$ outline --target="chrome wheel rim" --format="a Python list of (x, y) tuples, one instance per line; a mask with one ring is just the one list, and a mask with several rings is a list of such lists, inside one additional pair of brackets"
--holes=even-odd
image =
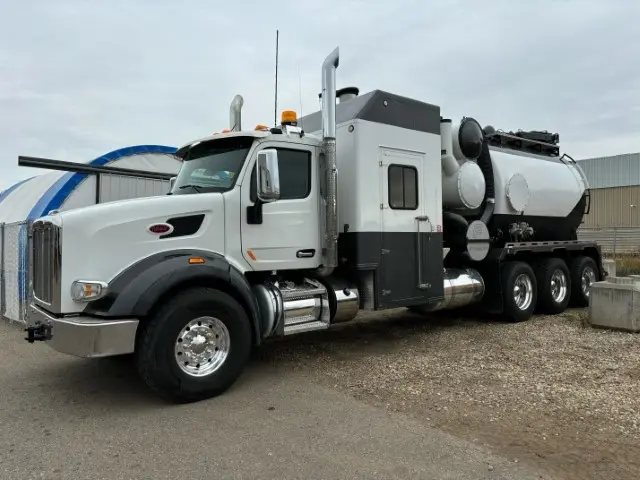
[(584, 297), (589, 297), (590, 288), (591, 284), (595, 282), (595, 274), (594, 270), (590, 267), (586, 267), (582, 272), (581, 281), (581, 285), (582, 293), (586, 296)]
[(566, 297), (568, 289), (567, 282), (567, 278), (565, 274), (562, 270), (558, 269), (553, 272), (551, 279), (551, 286), (550, 284), (551, 295), (553, 299), (556, 303), (561, 303)]
[(228, 356), (230, 348), (230, 335), (225, 323), (214, 317), (203, 316), (195, 319), (186, 324), (180, 332), (176, 340), (174, 349), (175, 359), (180, 369), (185, 373), (194, 377), (202, 377), (212, 374), (220, 368)]
[(526, 274), (519, 274), (514, 283), (513, 294), (513, 298), (516, 305), (520, 310), (527, 310), (531, 305), (533, 298), (533, 285), (530, 277)]

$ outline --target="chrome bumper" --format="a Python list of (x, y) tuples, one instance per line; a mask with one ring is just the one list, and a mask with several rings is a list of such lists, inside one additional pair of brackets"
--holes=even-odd
[(135, 319), (101, 320), (95, 317), (79, 316), (58, 318), (51, 315), (33, 303), (30, 307), (30, 324), (43, 324), (51, 326), (51, 338), (45, 341), (49, 346), (59, 352), (76, 356), (88, 358), (102, 357), (133, 353), (135, 345), (136, 333), (139, 321)]

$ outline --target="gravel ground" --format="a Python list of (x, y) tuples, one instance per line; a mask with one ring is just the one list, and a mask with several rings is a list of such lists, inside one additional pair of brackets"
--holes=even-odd
[(523, 324), (507, 324), (443, 316), (424, 318), (404, 310), (364, 315), (355, 322), (329, 331), (288, 338), (263, 347), (258, 358), (304, 372), (318, 382), (349, 393), (356, 398), (372, 404), (412, 415), (428, 424), (469, 440), (490, 445), (497, 454), (539, 465), (561, 479), (639, 479), (640, 472), (640, 335), (592, 329), (584, 326), (586, 312), (576, 309), (554, 317), (537, 317)]
[(126, 359), (85, 360), (60, 354), (41, 344), (31, 345), (23, 341), (23, 332), (0, 321), (0, 351), (4, 353), (0, 369), (0, 479), (5, 480), (137, 480), (214, 479), (394, 480), (548, 480), (552, 478), (544, 469), (494, 455), (484, 447), (427, 426), (419, 419), (366, 404), (351, 397), (348, 393), (321, 384), (288, 362), (274, 365), (266, 362), (253, 362), (231, 389), (217, 398), (186, 405), (172, 405), (161, 401), (144, 386)]

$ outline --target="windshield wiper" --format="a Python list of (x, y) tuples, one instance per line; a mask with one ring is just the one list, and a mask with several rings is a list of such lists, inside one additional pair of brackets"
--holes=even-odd
[(195, 190), (196, 192), (200, 193), (201, 186), (192, 184), (187, 184), (179, 187), (177, 188), (180, 190), (184, 189), (185, 188), (191, 188)]

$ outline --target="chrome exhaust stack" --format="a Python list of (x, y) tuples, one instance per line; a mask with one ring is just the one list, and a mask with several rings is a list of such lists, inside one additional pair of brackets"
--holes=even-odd
[(321, 95), (322, 105), (322, 120), (323, 142), (322, 151), (326, 161), (327, 187), (325, 214), (325, 230), (323, 254), (323, 267), (320, 273), (328, 276), (338, 264), (337, 244), (338, 240), (338, 210), (337, 187), (338, 178), (336, 144), (336, 71), (339, 65), (339, 48), (337, 47), (324, 61), (322, 67), (322, 91)]

